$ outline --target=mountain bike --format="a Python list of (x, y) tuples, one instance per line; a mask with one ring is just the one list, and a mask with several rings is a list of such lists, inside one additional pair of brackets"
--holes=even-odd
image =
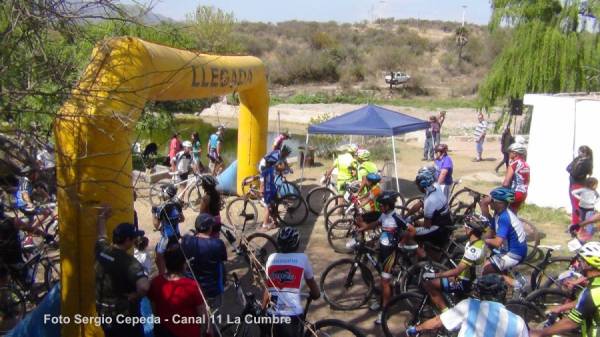
[[(255, 294), (251, 292), (245, 292), (235, 272), (233, 275), (233, 287), (235, 291), (238, 302), (243, 308), (237, 319), (231, 319), (224, 325), (218, 327), (221, 335), (229, 337), (266, 337), (271, 336), (271, 324), (261, 324), (255, 322), (266, 322), (276, 316), (269, 315), (262, 307)], [(319, 320), (313, 323), (305, 320), (312, 300), (308, 297), (302, 317), (303, 325), (301, 334), (306, 337), (334, 336), (345, 337), (353, 336), (358, 337), (365, 337), (366, 335), (358, 328), (342, 321), (335, 319), (327, 319)], [(223, 321), (218, 318), (217, 321)]]
[[(184, 209), (188, 207), (197, 212), (200, 210), (200, 201), (203, 194), (203, 190), (201, 184), (201, 179), (202, 175), (195, 172), (190, 172), (188, 179), (184, 180), (179, 180), (179, 172), (169, 172), (171, 179), (170, 183), (176, 187), (178, 191), (175, 198), (186, 202), (182, 202), (182, 208)], [(168, 183), (162, 182), (158, 182), (150, 186), (149, 199), (152, 206), (159, 206), (163, 201), (162, 195), (163, 188)]]

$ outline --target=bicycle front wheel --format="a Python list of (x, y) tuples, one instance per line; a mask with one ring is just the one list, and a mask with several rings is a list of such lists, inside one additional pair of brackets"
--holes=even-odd
[(343, 259), (330, 264), (323, 273), (320, 280), (320, 286), (325, 301), (331, 305), (334, 309), (341, 310), (354, 310), (364, 305), (372, 296), (374, 284), (373, 277), (366, 265), (351, 259)]
[(290, 226), (295, 226), (300, 224), (304, 222), (308, 215), (308, 208), (303, 198), (297, 195), (292, 194), (286, 195), (278, 199), (275, 206), (277, 211), (276, 212), (277, 218), (282, 224)]
[(307, 195), (306, 200), (309, 209), (313, 214), (317, 215), (321, 213), (324, 209), (325, 203), (330, 197), (337, 194), (327, 187), (321, 187), (317, 187), (310, 190)]
[(233, 199), (227, 204), (226, 209), (226, 216), (228, 221), (230, 225), (235, 227), (241, 231), (247, 229), (255, 230), (258, 218), (258, 212), (256, 207), (253, 202), (248, 199), (244, 197), (238, 197)]
[(354, 231), (355, 224), (353, 219), (339, 219), (332, 224), (329, 228), (327, 235), (327, 237), (329, 244), (335, 252), (341, 253), (348, 254), (354, 251), (353, 247), (348, 247), (347, 243), (352, 239)]
[(150, 186), (149, 195), (149, 199), (151, 206), (159, 206), (162, 201), (161, 197), (162, 193), (163, 184), (154, 184)]
[(186, 197), (186, 205), (192, 209), (193, 211), (198, 212), (200, 211), (200, 205), (202, 197), (202, 188), (200, 183), (196, 183), (188, 189)]
[(452, 195), (450, 199), (449, 206), (451, 213), (454, 217), (464, 218), (464, 216), (468, 215), (474, 212), (476, 208), (476, 202), (474, 193), (467, 189), (462, 189), (453, 195)]
[(324, 337), (328, 336), (343, 337), (349, 337), (353, 336), (358, 337), (362, 337), (366, 336), (361, 330), (356, 327), (349, 324), (340, 320), (334, 319), (326, 319), (318, 321), (308, 329), (306, 329), (304, 336), (307, 337)]
[[(408, 327), (417, 325), (437, 315), (437, 311), (431, 303), (421, 293), (405, 292), (392, 298), (383, 309), (382, 314), (382, 328), (386, 337), (405, 336), (405, 332)], [(442, 327), (439, 331), (428, 331), (425, 336), (444, 336)]]
[(247, 274), (251, 274), (252, 279), (261, 279), (257, 276), (264, 274), (264, 270), (268, 257), (272, 254), (278, 252), (278, 247), (276, 241), (269, 235), (262, 233), (254, 233), (250, 235), (242, 243), (244, 254), (244, 258), (248, 267)]

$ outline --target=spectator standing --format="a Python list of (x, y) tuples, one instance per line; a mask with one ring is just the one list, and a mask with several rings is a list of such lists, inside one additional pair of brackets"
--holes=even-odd
[(202, 151), (201, 147), (201, 143), (198, 132), (194, 132), (192, 135), (191, 144), (192, 142), (192, 152), (194, 167), (195, 165), (194, 170), (196, 170), (196, 172), (203, 172), (206, 170), (201, 162), (201, 155)]
[(599, 200), (600, 196), (596, 190), (597, 189), (598, 181), (596, 178), (591, 177), (586, 178), (585, 187), (573, 190), (571, 193), (573, 197), (579, 200), (579, 213), (580, 221), (584, 221), (591, 217), (594, 213), (595, 205)]
[(224, 203), (220, 193), (215, 189), (218, 183), (217, 179), (210, 175), (205, 175), (200, 177), (200, 182), (204, 193), (201, 198), (200, 203), (200, 213), (207, 213), (213, 216), (216, 224), (213, 226), (211, 236), (217, 238), (219, 237), (222, 224), (220, 214), (222, 208)]
[(448, 148), (447, 144), (438, 144), (435, 149), (435, 164), (437, 176), (437, 182), (440, 186), (447, 200), (449, 200), (449, 196), (452, 184), (453, 184), (453, 162), (451, 158), (447, 153), (448, 152)]
[(429, 120), (430, 124), (429, 128), (425, 129), (425, 139), (423, 153), (423, 161), (428, 161), (433, 160), (433, 155), (434, 141), (432, 133), (432, 125), (435, 119), (435, 116), (430, 116)]
[(176, 166), (174, 165), (173, 160), (177, 153), (181, 151), (182, 149), (182, 144), (178, 134), (177, 132), (173, 134), (171, 139), (169, 143), (169, 162), (171, 165), (171, 171), (175, 171), (176, 170)]
[(499, 162), (495, 169), (495, 172), (498, 173), (500, 167), (504, 164), (506, 169), (508, 169), (509, 161), (509, 147), (515, 142), (515, 138), (512, 135), (510, 129), (510, 119), (502, 134), (500, 144), (501, 142), (501, 151), (503, 155), (503, 160)]
[(571, 224), (573, 225), (577, 224), (581, 221), (579, 217), (579, 200), (574, 197), (571, 193), (574, 190), (584, 187), (586, 180), (593, 172), (593, 152), (587, 145), (581, 145), (578, 150), (578, 156), (567, 166), (567, 170), (569, 173), (570, 184), (569, 189), (569, 195), (572, 207), (572, 215)]
[[(109, 244), (106, 234), (106, 221), (111, 215), (111, 207), (103, 207), (98, 214), (97, 225), (97, 232), (98, 238), (95, 249), (96, 255), (95, 269), (96, 275), (96, 310), (99, 315), (112, 318), (112, 322), (103, 324), (102, 328), (106, 337), (143, 337), (143, 325), (139, 323), (135, 324), (126, 320), (141, 317), (140, 308), (141, 298), (145, 296), (149, 289), (150, 283), (142, 265), (128, 252), (133, 246), (138, 237), (143, 236), (144, 232), (136, 230), (133, 224), (121, 223), (113, 230), (112, 237), (113, 245)], [(117, 315), (122, 315), (124, 319), (116, 319)]]
[(204, 336), (202, 329), (202, 325), (192, 320), (183, 321), (177, 324), (174, 323), (172, 317), (177, 314), (183, 318), (200, 317), (205, 316), (204, 321), (208, 322), (205, 315), (206, 311), (204, 306), (204, 302), (197, 283), (192, 279), (184, 276), (184, 272), (186, 264), (185, 256), (177, 244), (167, 250), (164, 255), (166, 264), (167, 273), (156, 277), (152, 281), (148, 295), (153, 305), (153, 312), (160, 317), (161, 324), (154, 325), (154, 336), (159, 337), (175, 337)]
[(223, 144), (224, 130), (224, 126), (220, 125), (217, 129), (216, 133), (212, 134), (209, 138), (207, 146), (207, 155), (212, 166), (212, 175), (217, 176), (221, 171), (223, 164), (223, 160), (221, 154)]
[(192, 271), (202, 290), (206, 301), (210, 308), (214, 311), (220, 307), (224, 290), (224, 280), (225, 272), (224, 263), (227, 259), (227, 252), (224, 242), (218, 238), (211, 237), (212, 229), (215, 224), (214, 218), (210, 214), (202, 213), (197, 216), (195, 223), (196, 235), (185, 235), (182, 240), (182, 246), (184, 254), (188, 257)]
[(435, 116), (430, 116), (433, 118), (433, 122), (431, 122), (431, 129), (433, 140), (433, 148), (440, 144), (441, 138), (441, 129), (445, 119), (446, 111), (441, 111), (437, 117)]
[(476, 143), (476, 151), (477, 155), (474, 161), (478, 162), (482, 160), (483, 144), (485, 140), (486, 133), (488, 125), (486, 119), (485, 121), (484, 116), (480, 111), (478, 114), (478, 124), (475, 129), (474, 134), (474, 139)]
[(529, 182), (530, 180), (530, 168), (525, 159), (527, 154), (527, 148), (522, 142), (515, 142), (509, 148), (509, 155), (510, 161), (502, 186), (512, 189), (514, 192), (514, 201), (511, 202), (509, 206), (513, 213), (517, 214), (521, 206), (524, 202), (527, 196)]

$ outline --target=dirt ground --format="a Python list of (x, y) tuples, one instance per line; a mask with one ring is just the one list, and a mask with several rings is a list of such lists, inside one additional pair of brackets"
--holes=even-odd
[[(461, 178), (462, 184), (486, 193), (502, 181), (503, 168), (498, 175), (493, 170), (501, 157), (498, 140), (487, 142), (484, 147), (484, 160), (480, 162), (473, 162), (475, 151), (475, 144), (467, 141), (451, 141), (449, 145), (451, 150), (450, 154), (455, 164), (454, 178)], [(319, 282), (321, 274), (328, 265), (334, 261), (349, 256), (336, 253), (329, 247), (327, 240), (322, 216), (316, 217), (310, 214), (304, 224), (298, 227), (302, 236), (302, 241), (300, 251), (304, 251), (309, 257), (312, 262), (317, 282)], [(309, 321), (327, 317), (340, 319), (358, 326), (366, 332), (368, 336), (383, 336), (380, 327), (373, 324), (377, 313), (365, 307), (354, 311), (339, 311), (331, 309), (325, 301), (321, 299), (312, 303), (308, 317)], [(412, 181), (418, 168), (431, 163), (422, 161), (422, 144), (418, 142), (405, 142), (397, 141), (398, 167), (402, 193), (408, 198), (417, 194), (416, 190)], [(160, 235), (152, 230), (149, 201), (145, 198), (139, 198), (135, 206), (138, 213), (140, 224), (149, 236), (151, 243), (149, 249), (153, 250), (154, 245)], [(317, 158), (316, 167), (307, 168), (303, 171), (305, 179), (301, 184), (304, 194), (312, 188), (318, 185), (318, 181), (325, 169), (331, 165), (331, 161)], [(225, 297), (226, 312), (234, 312), (240, 307), (236, 304), (234, 292), (228, 290)], [(192, 228), (196, 214), (188, 208), (185, 212), (186, 220), (180, 227), (183, 234)], [(236, 256), (228, 245), (230, 260), (227, 267), (229, 271), (236, 270), (240, 265), (240, 257)], [(567, 238), (564, 233), (559, 233), (552, 239), (564, 244)], [(299, 181), (301, 170), (296, 168), (294, 174), (288, 179)], [(221, 218), (226, 219), (224, 210)], [(275, 229), (268, 234), (275, 235)], [(544, 224), (536, 224), (544, 228)]]

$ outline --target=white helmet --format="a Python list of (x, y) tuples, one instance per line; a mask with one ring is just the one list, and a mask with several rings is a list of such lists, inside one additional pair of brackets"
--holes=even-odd
[(508, 150), (510, 151), (508, 152), (513, 152), (524, 155), (527, 153), (527, 148), (524, 144), (516, 142), (512, 144), (511, 144)]
[(592, 267), (596, 269), (600, 269), (600, 242), (588, 242), (580, 248), (578, 254)]
[(524, 136), (519, 135), (515, 137), (515, 142), (518, 143), (522, 144), (526, 144), (526, 140)]
[(192, 148), (192, 143), (189, 141), (184, 141), (182, 144), (183, 147)]

